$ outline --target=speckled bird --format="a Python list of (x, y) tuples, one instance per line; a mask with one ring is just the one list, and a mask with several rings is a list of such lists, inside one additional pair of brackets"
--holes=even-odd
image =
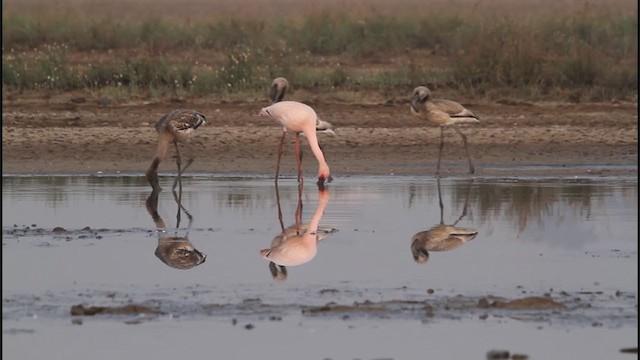
[(430, 122), (436, 125), (440, 126), (441, 131), (437, 167), (436, 174), (439, 174), (442, 152), (444, 144), (444, 127), (452, 126), (455, 130), (462, 138), (469, 164), (469, 173), (473, 174), (475, 170), (468, 150), (467, 137), (457, 128), (456, 124), (467, 123), (478, 123), (479, 119), (475, 114), (458, 103), (450, 100), (438, 99), (432, 99), (430, 90), (424, 86), (418, 86), (413, 91), (411, 102), (411, 110), (413, 114), (423, 117)]
[(174, 144), (176, 151), (176, 162), (178, 169), (178, 175), (174, 183), (173, 188), (175, 188), (177, 182), (179, 182), (182, 172), (192, 163), (193, 158), (189, 159), (187, 165), (183, 169), (178, 143), (187, 141), (195, 129), (206, 123), (205, 115), (195, 110), (181, 109), (177, 109), (168, 113), (158, 120), (155, 125), (158, 135), (158, 144), (156, 152), (151, 164), (146, 173), (147, 178), (154, 190), (160, 189), (157, 176), (157, 170), (160, 162), (164, 160), (171, 144)]

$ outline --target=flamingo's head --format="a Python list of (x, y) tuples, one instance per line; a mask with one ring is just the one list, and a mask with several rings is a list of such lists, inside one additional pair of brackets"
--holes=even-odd
[(325, 182), (330, 183), (333, 179), (330, 174), (330, 171), (328, 165), (324, 165), (320, 166), (318, 173), (318, 179), (317, 183), (318, 187), (321, 191), (325, 189)]
[(259, 111), (258, 116), (269, 117), (271, 116), (268, 110), (268, 108), (264, 107), (266, 108), (263, 108)]
[(414, 89), (411, 100), (411, 112), (415, 115), (420, 115), (420, 104), (424, 104), (430, 97), (431, 93), (427, 87), (423, 86), (419, 86)]

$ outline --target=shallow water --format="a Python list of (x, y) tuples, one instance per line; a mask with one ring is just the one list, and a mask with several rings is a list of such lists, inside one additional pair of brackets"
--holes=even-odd
[[(637, 283), (638, 279), (637, 178), (494, 178), (358, 177), (341, 178), (329, 185), (328, 193), (320, 193), (311, 180), (300, 190), (294, 178), (281, 179), (276, 193), (272, 178), (214, 177), (202, 174), (183, 178), (180, 209), (170, 189), (173, 178), (162, 178), (163, 191), (157, 197), (157, 208), (148, 200), (151, 190), (142, 176), (77, 176), (3, 177), (3, 354), (10, 358), (172, 358), (181, 354), (225, 358), (323, 359), (442, 358), (481, 358), (491, 349), (504, 349), (538, 358), (628, 358), (618, 350), (637, 346)], [(449, 250), (416, 252), (429, 260), (418, 264), (412, 253), (412, 238), (440, 224), (478, 231), (472, 239)], [(114, 307), (135, 303), (158, 310), (161, 314), (70, 316), (71, 305)], [(301, 225), (318, 218), (321, 229), (335, 229), (317, 243), (311, 233), (272, 244), (284, 227), (295, 226), (299, 203)], [(565, 306), (561, 309), (522, 308), (510, 310), (481, 306), (482, 301), (507, 301), (531, 296), (544, 297)], [(164, 256), (176, 243), (192, 251), (179, 270), (176, 262)], [(263, 249), (271, 255), (274, 264), (260, 256)], [(292, 267), (276, 265), (286, 257)]]

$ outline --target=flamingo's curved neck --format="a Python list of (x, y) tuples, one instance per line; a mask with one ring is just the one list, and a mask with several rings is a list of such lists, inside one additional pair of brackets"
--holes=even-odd
[(319, 145), (316, 132), (314, 127), (313, 131), (305, 131), (304, 133), (308, 140), (311, 148), (312, 152), (316, 158), (320, 166), (327, 166), (324, 155)]

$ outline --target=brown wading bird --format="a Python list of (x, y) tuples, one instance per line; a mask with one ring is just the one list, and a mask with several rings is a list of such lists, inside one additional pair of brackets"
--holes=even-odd
[(151, 164), (146, 173), (146, 177), (153, 189), (158, 191), (162, 189), (159, 185), (157, 170), (160, 163), (165, 157), (172, 142), (175, 146), (176, 152), (176, 162), (178, 169), (178, 174), (174, 182), (172, 189), (174, 189), (179, 182), (181, 186), (181, 176), (188, 166), (193, 162), (193, 158), (189, 159), (185, 167), (182, 169), (182, 161), (180, 155), (178, 143), (187, 141), (194, 130), (206, 123), (205, 115), (197, 111), (184, 109), (177, 109), (168, 113), (158, 120), (155, 126), (158, 133), (158, 144), (155, 156)]
[(429, 230), (418, 232), (412, 237), (411, 244), (411, 249), (415, 262), (420, 263), (425, 263), (429, 258), (429, 251), (446, 251), (454, 249), (469, 241), (473, 240), (477, 236), (478, 232), (476, 228), (462, 228), (455, 225), (467, 214), (468, 198), (468, 191), (462, 214), (453, 224), (445, 224), (443, 217), (443, 207), (439, 177), (437, 181), (440, 211), (440, 222)]
[(414, 89), (411, 101), (411, 110), (413, 114), (424, 117), (433, 124), (439, 125), (441, 130), (440, 141), (436, 174), (439, 174), (442, 152), (444, 144), (444, 127), (452, 125), (455, 130), (462, 138), (469, 164), (469, 171), (472, 175), (475, 169), (470, 158), (467, 141), (467, 137), (454, 125), (462, 123), (478, 123), (479, 120), (477, 116), (457, 102), (441, 99), (432, 99), (430, 90), (424, 86), (419, 86)]
[[(159, 190), (153, 190), (146, 201), (146, 209), (151, 216), (156, 226), (158, 233), (158, 244), (155, 251), (156, 257), (170, 267), (183, 270), (190, 269), (205, 262), (207, 256), (196, 249), (188, 239), (188, 229), (190, 229), (193, 219), (192, 215), (185, 209), (181, 203), (181, 195), (177, 195), (175, 191), (173, 191), (174, 198), (178, 205), (178, 218), (176, 226), (176, 233), (173, 235), (166, 234), (166, 225), (158, 212), (158, 200)], [(182, 210), (187, 215), (189, 222), (186, 234), (182, 236), (177, 235), (177, 230), (180, 225), (180, 213)]]
[(288, 80), (282, 77), (276, 77), (272, 82), (269, 97), (271, 101), (271, 104), (282, 101), (288, 89), (289, 85)]

